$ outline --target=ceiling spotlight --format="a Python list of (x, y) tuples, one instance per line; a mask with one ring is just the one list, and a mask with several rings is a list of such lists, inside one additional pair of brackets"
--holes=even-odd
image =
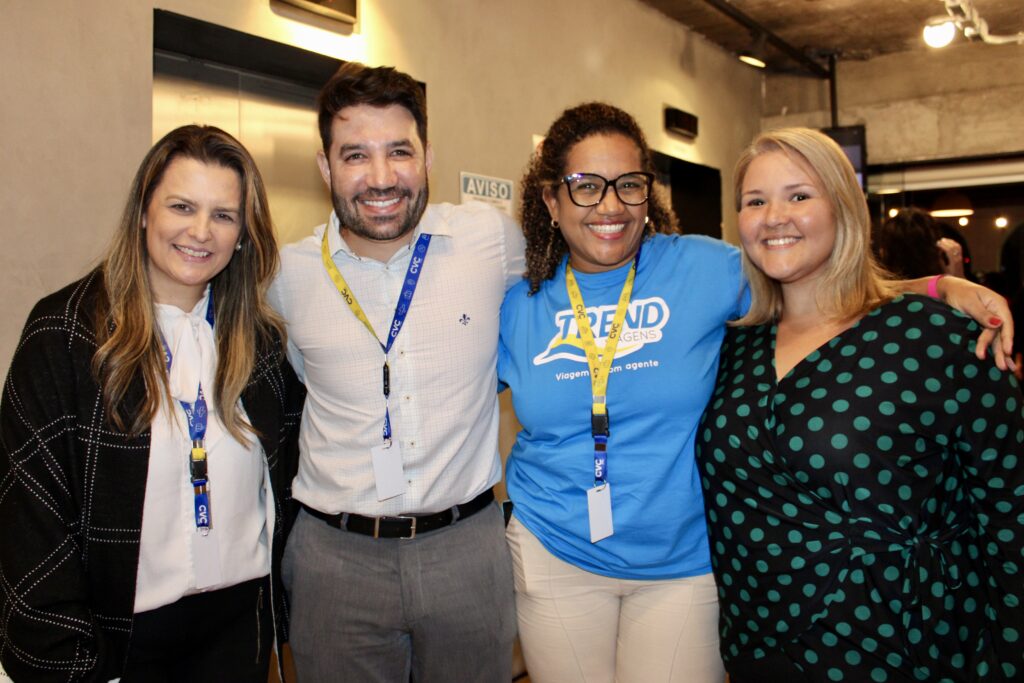
[(890, 208), (888, 212), (888, 216), (891, 218), (895, 218), (899, 213), (899, 209), (897, 208)]
[(767, 66), (766, 62), (747, 51), (744, 51), (739, 54), (740, 61), (757, 68), (763, 69)]
[(950, 44), (958, 31), (962, 31), (966, 40), (980, 40), (987, 44), (1015, 44), (1024, 45), (1024, 30), (1013, 34), (997, 35), (990, 32), (986, 21), (980, 15), (972, 0), (941, 0), (945, 6), (947, 16), (934, 16), (928, 20), (923, 30), (923, 38), (927, 45), (934, 48), (941, 48)]
[(766, 68), (767, 64), (765, 60), (765, 50), (766, 36), (764, 32), (759, 32), (753, 39), (752, 45), (750, 49), (742, 51), (738, 55), (739, 60), (751, 66), (761, 69)]
[(995, 226), (1000, 229), (1005, 229), (1008, 225), (1008, 220), (1005, 216), (1000, 216), (995, 219)]
[(969, 218), (965, 216), (959, 218), (958, 223), (961, 227), (965, 227), (968, 226), (969, 222)]
[(945, 192), (938, 197), (933, 205), (930, 215), (937, 218), (954, 218), (974, 215), (974, 210), (968, 197), (962, 193), (954, 190)]
[(923, 37), (926, 44), (933, 48), (941, 48), (949, 45), (953, 40), (958, 29), (950, 16), (936, 16), (928, 20), (923, 30)]

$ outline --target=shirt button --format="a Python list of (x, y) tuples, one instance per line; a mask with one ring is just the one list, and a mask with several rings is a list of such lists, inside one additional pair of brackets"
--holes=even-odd
[(411, 395), (405, 395), (404, 398), (405, 401), (411, 401)]

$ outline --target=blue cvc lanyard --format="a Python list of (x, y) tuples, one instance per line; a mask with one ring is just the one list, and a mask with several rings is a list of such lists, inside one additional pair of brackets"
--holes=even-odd
[[(201, 383), (198, 388), (197, 398), (194, 403), (179, 402), (183, 409), (187, 418), (189, 435), (192, 445), (189, 456), (190, 478), (194, 491), (194, 510), (196, 527), (205, 537), (211, 529), (211, 516), (208, 485), (209, 481), (205, 443), (205, 437), (208, 421), (208, 410)], [(211, 290), (208, 301), (206, 319), (212, 329), (214, 322), (213, 294)], [(161, 334), (161, 341), (164, 351), (167, 370), (170, 371), (172, 360), (172, 354), (165, 340)]]
[(387, 358), (390, 350), (401, 330), (412, 302), (420, 274), (421, 274), (432, 235), (423, 232), (416, 241), (387, 337), (385, 342), (381, 342), (372, 325), (359, 304), (354, 294), (330, 256), (328, 244), (328, 230), (325, 229), (322, 241), (322, 258), (325, 268), (345, 302), (355, 315), (377, 340), (384, 354), (384, 361), (382, 369), (382, 385), (385, 402), (385, 411), (383, 431), (383, 443), (388, 449), (392, 443), (392, 433), (389, 412), (390, 380), (390, 371)]

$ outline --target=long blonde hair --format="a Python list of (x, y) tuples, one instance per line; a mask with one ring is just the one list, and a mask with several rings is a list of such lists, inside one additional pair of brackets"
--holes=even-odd
[[(216, 127), (189, 125), (173, 130), (156, 143), (143, 160), (132, 183), (120, 225), (101, 267), (105, 292), (98, 303), (97, 338), (100, 345), (92, 360), (92, 369), (102, 388), (105, 411), (115, 427), (136, 435), (148, 429), (163, 400), (170, 401), (165, 362), (155, 318), (154, 304), (147, 267), (148, 257), (142, 218), (169, 164), (176, 158), (187, 158), (232, 169), (238, 174), (242, 191), (240, 250), (234, 253), (228, 265), (211, 282), (216, 324), (214, 330), (218, 356), (212, 403), (224, 426), (235, 439), (245, 442), (255, 431), (237, 409), (238, 400), (254, 370), (257, 348), (265, 348), (275, 334), (284, 340), (284, 323), (266, 301), (266, 291), (278, 267), (278, 253), (262, 178), (250, 153), (234, 138)], [(137, 375), (142, 376), (146, 394), (140, 406), (124, 406), (130, 386)]]
[[(862, 315), (895, 296), (896, 291), (874, 259), (870, 250), (870, 219), (865, 198), (852, 166), (840, 147), (824, 134), (809, 128), (791, 127), (761, 133), (739, 157), (734, 174), (736, 209), (740, 211), (743, 182), (751, 164), (759, 155), (772, 152), (782, 152), (815, 174), (832, 210), (836, 231), (835, 243), (824, 272), (817, 298), (819, 308), (836, 319), (846, 319)], [(781, 284), (759, 270), (743, 252), (743, 267), (750, 283), (752, 298), (751, 307), (747, 314), (731, 324), (738, 325), (755, 325), (778, 321), (782, 315), (783, 299)]]

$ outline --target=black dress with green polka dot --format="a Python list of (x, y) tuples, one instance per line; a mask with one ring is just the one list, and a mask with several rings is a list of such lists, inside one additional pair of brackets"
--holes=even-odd
[(697, 446), (715, 575), (719, 588), (721, 649), (725, 662), (783, 658), (812, 681), (1024, 681), (1024, 581), (1020, 572), (1024, 537), (1024, 423), (1020, 391), (1014, 378), (972, 354), (979, 328), (938, 301), (906, 295), (881, 306), (801, 361), (779, 382), (774, 371), (775, 328), (771, 325), (730, 329), (723, 344), (716, 388), (701, 425)]

